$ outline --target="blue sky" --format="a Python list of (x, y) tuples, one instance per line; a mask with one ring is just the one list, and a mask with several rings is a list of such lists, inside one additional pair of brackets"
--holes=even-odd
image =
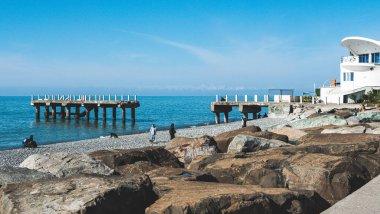
[(317, 85), (339, 76), (339, 59), (348, 52), (340, 45), (341, 39), (347, 36), (361, 36), (380, 40), (380, 28), (375, 26), (378, 22), (377, 1), (344, 0), (324, 1), (309, 0), (265, 1), (214, 0), (184, 1), (178, 0), (94, 1), (0, 0), (0, 95), (43, 93), (117, 93), (162, 94), (166, 95), (189, 94), (199, 95), (232, 92), (246, 93), (255, 89), (276, 88), (291, 88), (310, 91), (315, 81)]

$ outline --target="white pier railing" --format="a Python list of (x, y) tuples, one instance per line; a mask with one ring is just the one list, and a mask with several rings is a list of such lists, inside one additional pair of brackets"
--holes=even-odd
[(133, 100), (132, 100), (130, 95), (125, 96), (123, 95), (72, 95), (42, 95), (44, 96), (36, 95), (31, 95), (31, 101), (137, 101), (137, 95), (134, 95)]
[(233, 97), (226, 95), (222, 96), (216, 95), (215, 98), (215, 102), (258, 102), (263, 103), (261, 102), (268, 103), (304, 103), (302, 102), (309, 103), (315, 103), (316, 99), (312, 96), (301, 96), (281, 95), (245, 95), (241, 96), (237, 95), (231, 96)]

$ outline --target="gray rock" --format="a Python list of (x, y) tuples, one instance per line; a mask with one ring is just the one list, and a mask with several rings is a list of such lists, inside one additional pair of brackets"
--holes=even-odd
[(288, 104), (277, 104), (279, 103), (271, 105), (268, 108), (268, 117), (271, 118), (286, 118), (292, 110), (292, 105)]
[(372, 112), (368, 111), (366, 112), (361, 112), (357, 113), (357, 117), (360, 121), (365, 122), (380, 122), (380, 112)]
[(268, 139), (257, 137), (246, 135), (238, 135), (232, 140), (233, 141), (229, 144), (227, 153), (251, 152), (254, 152), (260, 150), (264, 150), (270, 148), (287, 147), (292, 145), (279, 140), (272, 139)]
[(359, 133), (357, 134), (364, 133), (366, 130), (367, 129), (363, 126), (356, 126), (354, 127), (341, 127), (333, 129), (325, 129), (320, 133), (323, 134), (332, 134), (330, 133), (344, 134)]
[(7, 184), (15, 183), (32, 182), (30, 181), (42, 180), (51, 179), (55, 177), (52, 174), (40, 172), (39, 171), (30, 169), (17, 167), (7, 166), (2, 166), (4, 167), (0, 167), (0, 186)]
[(355, 125), (360, 123), (360, 121), (358, 117), (356, 116), (352, 116), (346, 119), (346, 120), (349, 126), (350, 125)]
[(347, 121), (343, 119), (338, 118), (334, 115), (326, 114), (328, 115), (323, 115), (316, 117), (303, 119), (292, 122), (289, 123), (290, 126), (294, 128), (300, 129), (316, 127), (331, 125), (335, 125), (339, 126), (343, 125), (347, 125)]
[(377, 128), (373, 129), (367, 128), (365, 133), (372, 134), (380, 134), (380, 128)]
[(299, 118), (303, 119), (307, 118), (312, 115), (318, 112), (318, 109), (309, 109), (311, 110), (307, 110), (299, 116), (301, 117)]
[(135, 177), (113, 176), (108, 177), (91, 175), (81, 175), (67, 178), (33, 182), (18, 184), (9, 184), (0, 189), (0, 196), (1, 200), (0, 207), (0, 213), (18, 213), (22, 214), (37, 213), (45, 214), (66, 213), (105, 213), (109, 214), (118, 213), (144, 213), (145, 208), (151, 204), (155, 197), (150, 179), (146, 176)]
[(82, 153), (80, 154), (76, 153), (72, 154), (66, 153), (50, 153), (46, 154), (39, 154), (31, 155), (20, 164), (20, 167), (23, 167), (36, 170), (42, 172), (50, 173), (58, 177), (65, 177), (73, 175), (82, 173), (87, 174), (91, 174), (110, 175), (114, 173), (113, 169), (110, 168), (106, 165), (100, 162), (95, 160), (86, 154)]

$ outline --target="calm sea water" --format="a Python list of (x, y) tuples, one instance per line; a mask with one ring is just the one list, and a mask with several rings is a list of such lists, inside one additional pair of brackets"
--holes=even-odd
[[(101, 118), (101, 111), (99, 111), (100, 120), (97, 122), (91, 119), (88, 123), (84, 118), (78, 119), (64, 120), (58, 119), (54, 121), (50, 119), (46, 121), (43, 117), (43, 108), (41, 108), (41, 121), (35, 121), (35, 108), (30, 105), (30, 97), (24, 97), (0, 96), (0, 150), (20, 147), (22, 140), (32, 134), (38, 144), (45, 144), (72, 141), (91, 138), (96, 138), (107, 135), (111, 132), (121, 135), (147, 131), (153, 123), (157, 125), (158, 129), (168, 129), (171, 123), (175, 123), (176, 128), (211, 124), (215, 123), (214, 119), (214, 115), (210, 110), (210, 103), (215, 100), (214, 96), (146, 96), (139, 97), (141, 107), (136, 110), (136, 123), (133, 128), (130, 120), (130, 109), (127, 113), (127, 121), (124, 125), (121, 120), (121, 112), (119, 108), (117, 114), (118, 119), (114, 123), (110, 117), (104, 124)], [(230, 121), (239, 120), (241, 116), (236, 107), (229, 115)], [(110, 108), (106, 116), (111, 117)], [(263, 109), (263, 113), (267, 111), (267, 109)], [(243, 100), (245, 98), (241, 97), (239, 99)]]

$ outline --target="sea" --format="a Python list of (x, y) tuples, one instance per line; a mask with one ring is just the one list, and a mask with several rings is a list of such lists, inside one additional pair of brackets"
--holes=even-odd
[[(121, 120), (121, 110), (117, 109), (117, 120), (113, 122), (111, 116), (110, 109), (108, 109), (108, 119), (104, 123), (102, 119), (102, 110), (99, 111), (99, 119), (97, 123), (91, 118), (88, 123), (84, 117), (78, 120), (72, 119), (70, 120), (57, 118), (56, 120), (45, 120), (43, 116), (43, 108), (41, 108), (41, 118), (38, 122), (35, 117), (35, 109), (31, 104), (31, 97), (27, 96), (0, 96), (0, 150), (12, 149), (21, 147), (23, 139), (33, 135), (39, 145), (75, 141), (93, 138), (98, 138), (102, 136), (107, 136), (112, 132), (120, 135), (124, 135), (144, 132), (148, 131), (152, 124), (156, 124), (158, 130), (163, 130), (168, 129), (171, 123), (174, 123), (176, 128), (181, 128), (206, 125), (215, 124), (215, 116), (210, 110), (210, 103), (216, 100), (215, 96), (142, 96), (138, 97), (141, 106), (136, 109), (136, 121), (133, 127), (130, 118), (130, 110), (127, 110), (127, 120), (125, 124)], [(230, 121), (240, 120), (241, 114), (236, 107), (229, 114)], [(267, 108), (262, 108), (262, 115), (267, 112)], [(245, 100), (242, 95), (238, 100)], [(221, 115), (221, 121), (223, 121), (223, 115)]]

